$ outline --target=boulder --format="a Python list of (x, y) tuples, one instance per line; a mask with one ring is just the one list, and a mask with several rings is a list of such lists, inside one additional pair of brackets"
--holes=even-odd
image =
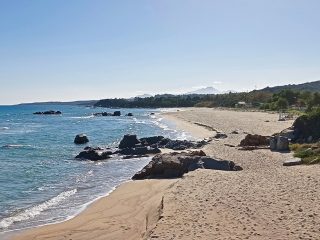
[(94, 161), (103, 160), (110, 158), (113, 153), (112, 151), (106, 150), (99, 150), (92, 148), (87, 148), (87, 150), (85, 150), (79, 153), (76, 157), (78, 159), (82, 159)]
[(174, 150), (179, 150), (194, 149), (201, 148), (208, 143), (206, 142), (208, 141), (197, 141), (199, 142), (184, 140), (177, 140), (163, 139), (158, 145), (159, 147), (166, 148)]
[(77, 144), (84, 144), (89, 142), (89, 141), (88, 137), (84, 134), (80, 134), (76, 135), (76, 136), (74, 140), (74, 143)]
[(149, 146), (160, 143), (164, 138), (163, 136), (153, 136), (151, 137), (141, 138), (139, 139), (142, 145), (147, 146)]
[(121, 116), (121, 112), (119, 111), (114, 111), (113, 116)]
[(128, 113), (128, 114), (125, 115), (127, 116), (133, 116), (133, 114), (132, 113)]
[(192, 171), (199, 168), (220, 170), (229, 171), (241, 170), (242, 168), (234, 164), (234, 162), (230, 161), (214, 159), (205, 155), (203, 151), (198, 152), (184, 153), (175, 153), (159, 154), (153, 157), (149, 164), (145, 166), (142, 170), (135, 174), (132, 178), (134, 180), (153, 178), (172, 178), (181, 177), (185, 173)]
[(93, 113), (94, 116), (113, 116), (113, 114), (112, 113), (104, 112), (99, 112), (97, 113)]
[(137, 135), (131, 135), (127, 134), (129, 135), (124, 135), (123, 139), (120, 141), (119, 148), (122, 149), (127, 148), (131, 148), (135, 147), (135, 145), (140, 143), (141, 142), (137, 139)]
[(156, 154), (161, 153), (161, 150), (159, 148), (155, 148), (143, 146), (139, 146), (141, 147), (130, 148), (126, 148), (120, 149), (114, 153), (117, 153), (115, 154), (128, 155), (134, 155), (139, 156), (139, 155)]
[(295, 131), (292, 129), (289, 128), (285, 129), (278, 134), (278, 135), (288, 138), (290, 140), (296, 139), (295, 138)]
[(276, 150), (279, 151), (288, 151), (289, 149), (289, 139), (287, 137), (279, 136), (277, 138)]
[(270, 150), (275, 151), (277, 150), (277, 137), (273, 136), (270, 138)]
[(219, 132), (218, 131), (214, 137), (216, 139), (223, 139), (228, 137), (225, 133)]
[(265, 136), (257, 135), (258, 134), (252, 135), (253, 134), (249, 134), (240, 142), (240, 146), (265, 146), (269, 145), (269, 137)]

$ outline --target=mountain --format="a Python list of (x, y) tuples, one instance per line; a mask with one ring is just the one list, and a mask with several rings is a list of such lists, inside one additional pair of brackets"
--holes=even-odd
[(316, 92), (320, 91), (320, 80), (316, 81), (299, 84), (292, 84), (280, 86), (271, 87), (267, 87), (256, 91), (259, 91), (273, 93), (277, 93), (283, 90), (288, 89), (294, 90), (297, 91), (305, 91)]
[(141, 95), (137, 95), (136, 98), (148, 98), (153, 96), (150, 94), (143, 94)]
[(204, 88), (203, 88), (193, 91), (186, 93), (186, 95), (190, 95), (194, 94), (198, 95), (207, 94), (217, 94), (221, 93), (220, 91), (212, 87), (206, 87)]

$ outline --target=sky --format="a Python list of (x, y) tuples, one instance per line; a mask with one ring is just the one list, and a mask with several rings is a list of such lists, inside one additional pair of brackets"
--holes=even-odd
[(178, 93), (187, 92), (205, 86), (212, 86), (220, 90), (246, 91), (263, 87), (320, 80), (320, 1), (316, 0), (136, 0), (24, 0), (0, 0), (0, 104), (12, 104), (24, 102), (49, 101), (55, 100), (60, 101), (122, 97), (129, 97), (145, 93)]

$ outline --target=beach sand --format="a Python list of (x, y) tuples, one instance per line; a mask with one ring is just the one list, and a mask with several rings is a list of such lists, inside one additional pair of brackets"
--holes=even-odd
[[(50, 225), (25, 231), (17, 235), (14, 239), (159, 239), (291, 239), (320, 239), (320, 181), (319, 177), (320, 165), (287, 167), (282, 166), (283, 161), (292, 157), (292, 153), (279, 153), (265, 150), (242, 151), (229, 145), (238, 145), (247, 133), (270, 135), (280, 131), (292, 125), (292, 121), (278, 122), (278, 114), (273, 114), (257, 112), (238, 112), (226, 110), (192, 108), (173, 113), (165, 113), (165, 117), (176, 122), (177, 126), (200, 137), (214, 136), (216, 130), (228, 134), (227, 138), (214, 141), (204, 148), (207, 155), (233, 161), (243, 167), (244, 171), (234, 172), (227, 172), (211, 170), (198, 170), (186, 174), (183, 178), (176, 180), (151, 180), (135, 181), (123, 184), (107, 197), (101, 199), (91, 205), (83, 212), (71, 220), (58, 224)], [(235, 129), (240, 134), (231, 134)], [(198, 126), (193, 123), (207, 126)]]

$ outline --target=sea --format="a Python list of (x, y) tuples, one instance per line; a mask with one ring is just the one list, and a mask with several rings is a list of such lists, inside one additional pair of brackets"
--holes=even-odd
[[(97, 162), (76, 160), (75, 156), (86, 146), (116, 147), (124, 134), (137, 134), (139, 138), (157, 135), (161, 135), (175, 139), (192, 139), (192, 135), (178, 130), (174, 123), (164, 120), (160, 113), (167, 111), (177, 111), (173, 109), (105, 109), (82, 106), (60, 105), (18, 105), (16, 106), (0, 106), (0, 238), (13, 231), (62, 221), (72, 218), (97, 199), (110, 193), (120, 184), (131, 179), (134, 173), (140, 170), (149, 162), (151, 158), (142, 158), (128, 159), (114, 158)], [(74, 136), (81, 133), (85, 133), (91, 141), (85, 145), (74, 145)], [(117, 117), (107, 116), (109, 117), (94, 116), (93, 113), (105, 111), (111, 112), (120, 110), (123, 116)], [(33, 111), (60, 110), (62, 115), (33, 115)], [(133, 113), (133, 117), (124, 116), (129, 112)]]

